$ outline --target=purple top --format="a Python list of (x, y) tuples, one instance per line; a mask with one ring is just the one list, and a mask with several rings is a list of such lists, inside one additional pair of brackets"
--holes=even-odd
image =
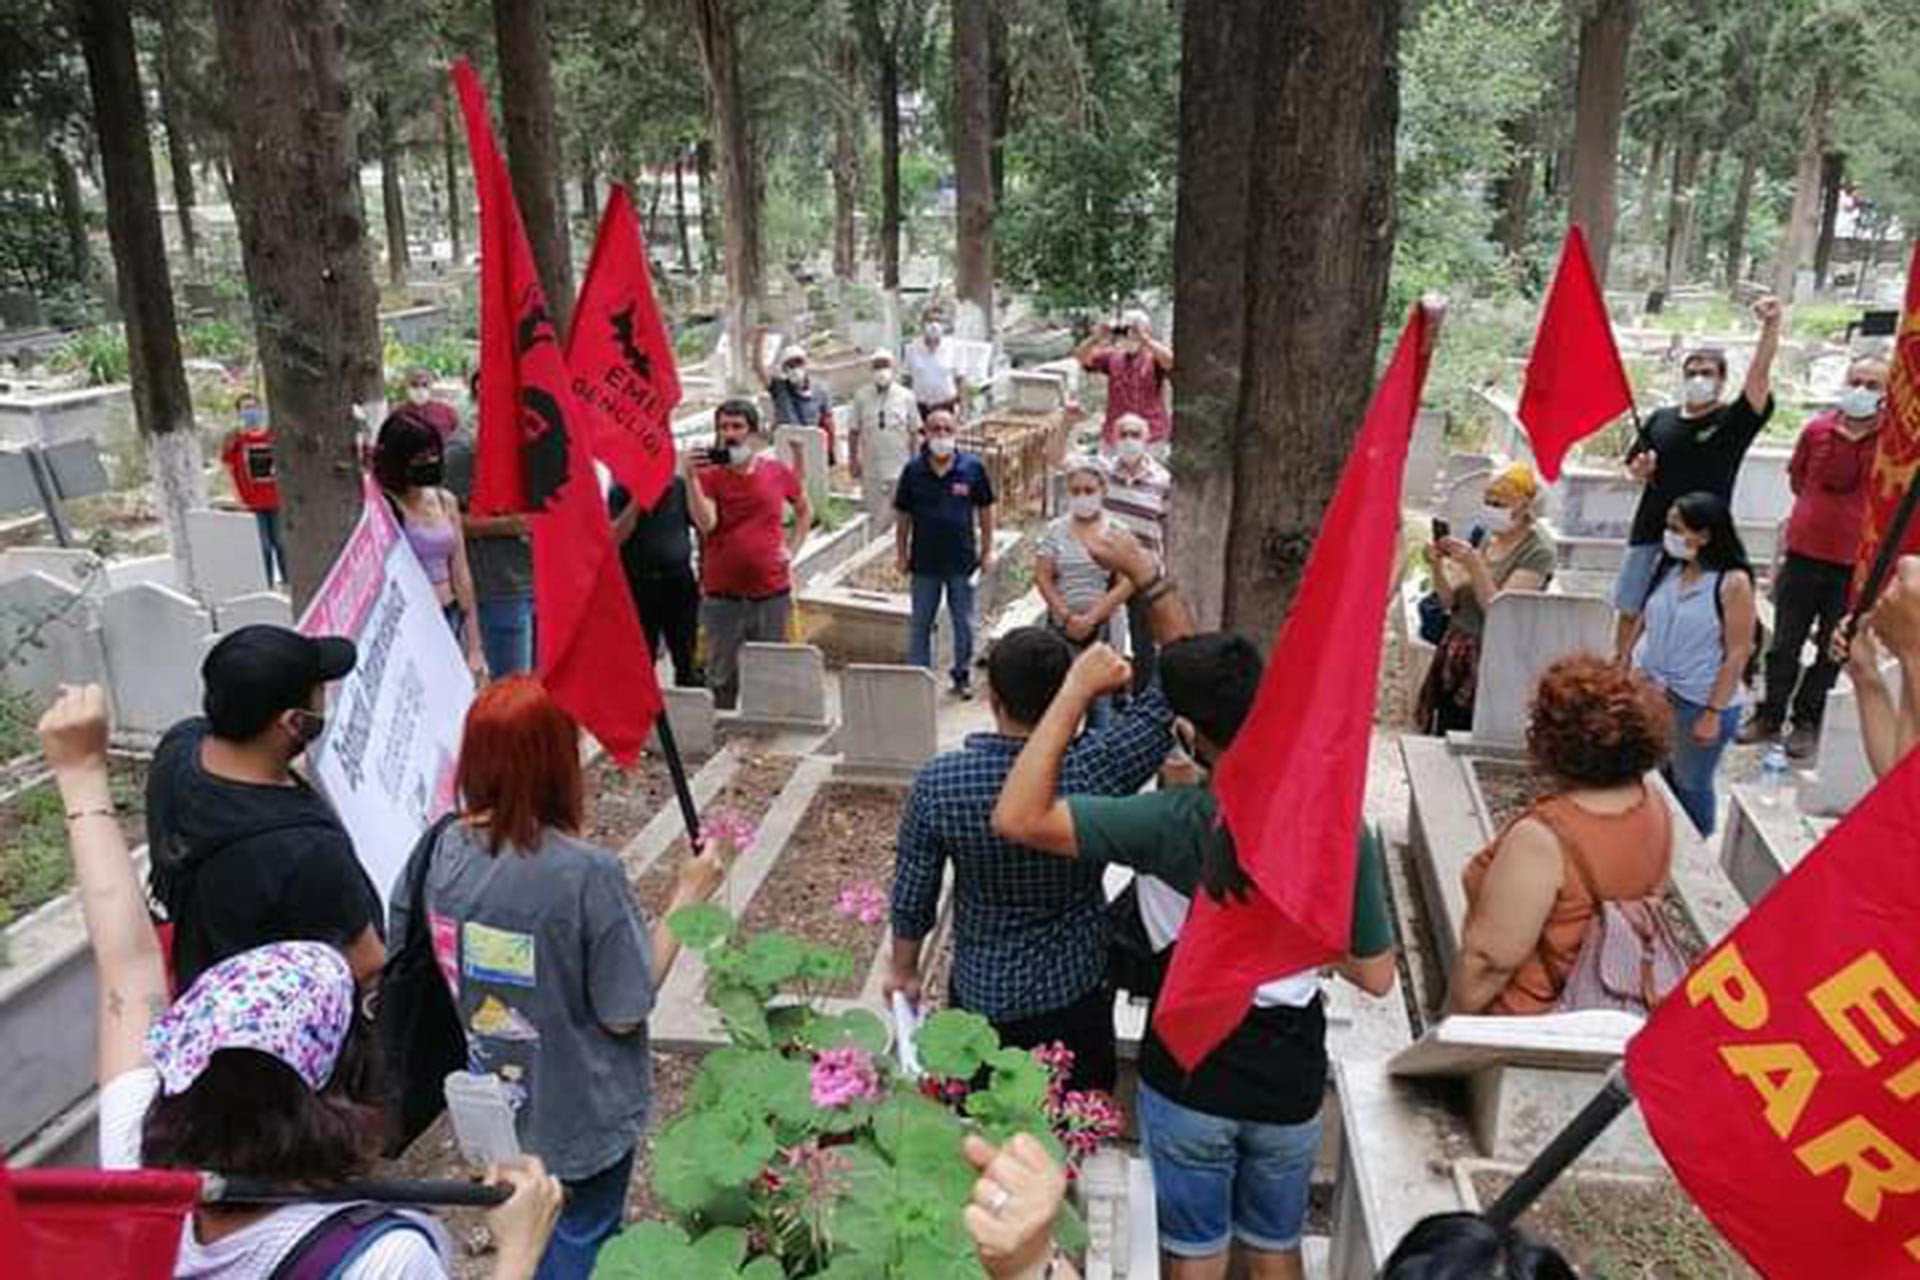
[(409, 521), (403, 527), (408, 542), (432, 583), (437, 585), (449, 582), (452, 574), (452, 559), (460, 534), (451, 522), (418, 523)]

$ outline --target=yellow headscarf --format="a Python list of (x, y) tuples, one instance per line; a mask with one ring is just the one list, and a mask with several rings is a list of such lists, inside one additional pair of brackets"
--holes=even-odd
[(1535, 473), (1526, 462), (1515, 462), (1496, 474), (1488, 485), (1489, 492), (1497, 490), (1530, 506), (1538, 495), (1539, 485)]

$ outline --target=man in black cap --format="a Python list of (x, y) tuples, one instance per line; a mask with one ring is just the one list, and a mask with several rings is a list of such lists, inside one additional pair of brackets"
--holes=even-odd
[(363, 985), (376, 979), (385, 959), (378, 895), (356, 856), (350, 838), (329, 805), (290, 765), (324, 730), (325, 685), (351, 672), (357, 659), (353, 643), (343, 638), (310, 638), (283, 627), (256, 624), (232, 631), (213, 647), (202, 666), (204, 716), (177, 723), (159, 742), (149, 774), (146, 800), (152, 895), (173, 925), (172, 958), (180, 990), (206, 969), (232, 954), (277, 941), (314, 940), (338, 946)]

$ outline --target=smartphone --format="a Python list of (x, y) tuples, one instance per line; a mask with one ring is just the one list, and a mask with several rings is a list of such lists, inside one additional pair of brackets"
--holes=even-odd
[(1451, 533), (1450, 521), (1445, 517), (1437, 516), (1432, 519), (1431, 525), (1433, 541), (1438, 542), (1450, 537)]
[(480, 1166), (518, 1159), (522, 1153), (515, 1128), (513, 1108), (504, 1083), (498, 1075), (455, 1071), (446, 1076), (444, 1085), (447, 1108), (458, 1146), (467, 1161)]
[(1129, 335), (1130, 331), (1130, 326), (1123, 324), (1110, 325), (1110, 332), (1113, 337), (1123, 339)]
[(725, 466), (729, 464), (730, 456), (728, 448), (724, 446), (712, 446), (706, 452), (706, 462), (712, 466)]

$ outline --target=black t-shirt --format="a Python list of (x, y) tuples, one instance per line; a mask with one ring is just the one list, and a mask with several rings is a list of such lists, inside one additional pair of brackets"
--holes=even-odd
[(1652, 545), (1661, 543), (1668, 509), (1675, 500), (1692, 492), (1711, 492), (1729, 503), (1742, 459), (1775, 409), (1771, 396), (1763, 410), (1755, 411), (1743, 393), (1705, 416), (1684, 420), (1676, 407), (1657, 409), (1644, 423), (1644, 437), (1629, 450), (1629, 462), (1649, 446), (1657, 452), (1655, 474), (1643, 493), (1631, 528), (1630, 545)]
[[(620, 549), (623, 565), (630, 581), (692, 576), (691, 558), (692, 554), (691, 526), (684, 478), (676, 474), (651, 510), (644, 510), (637, 518), (633, 532)], [(616, 483), (609, 492), (610, 513), (617, 518), (631, 502), (629, 491)]]
[(147, 818), (153, 895), (174, 925), (173, 956), (176, 978), (182, 990), (207, 968), (232, 955), (279, 940), (313, 940), (343, 947), (381, 919), (377, 892), (355, 855), (351, 840), (326, 801), (302, 781), (281, 785), (240, 782), (214, 776), (200, 765), (200, 751), (209, 729), (205, 719), (192, 719), (170, 728), (155, 751), (147, 784)]

